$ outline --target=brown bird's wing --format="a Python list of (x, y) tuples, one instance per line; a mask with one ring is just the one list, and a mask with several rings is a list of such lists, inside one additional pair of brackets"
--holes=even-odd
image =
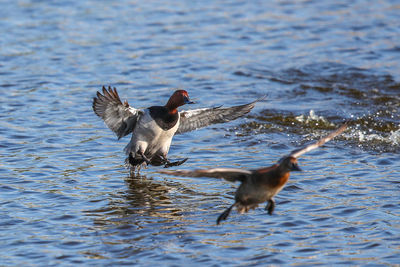
[(218, 178), (222, 178), (228, 181), (233, 182), (238, 181), (242, 181), (248, 178), (252, 173), (251, 171), (241, 169), (233, 168), (215, 168), (213, 169), (200, 170), (188, 171), (183, 170), (171, 171), (160, 171), (160, 173), (171, 175), (191, 177), (205, 177)]
[(348, 122), (345, 122), (343, 125), (336, 130), (332, 132), (328, 135), (322, 138), (316, 142), (307, 146), (303, 148), (292, 151), (289, 157), (293, 157), (296, 158), (304, 154), (305, 153), (317, 148), (321, 146), (335, 137), (340, 134), (347, 128), (348, 124)]
[(263, 100), (265, 96), (250, 103), (226, 108), (219, 107), (211, 108), (207, 108), (191, 110), (183, 111), (180, 112), (180, 124), (176, 134), (187, 132), (201, 128), (212, 124), (230, 122), (228, 121), (234, 120), (250, 112), (252, 108), (254, 108), (256, 102)]
[(134, 107), (129, 106), (128, 102), (126, 101), (122, 103), (118, 94), (116, 88), (109, 87), (108, 90), (103, 86), (102, 90), (103, 94), (97, 91), (97, 97), (94, 97), (93, 102), (93, 109), (96, 115), (102, 118), (107, 126), (117, 135), (118, 139), (132, 132), (135, 127), (139, 117), (143, 112), (142, 110), (133, 108)]

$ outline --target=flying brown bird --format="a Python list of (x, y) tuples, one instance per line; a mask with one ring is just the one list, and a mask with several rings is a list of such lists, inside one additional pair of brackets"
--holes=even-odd
[(289, 179), (290, 171), (300, 171), (297, 161), (297, 158), (305, 153), (317, 148), (343, 132), (347, 127), (347, 122), (336, 130), (314, 143), (298, 149), (283, 157), (275, 164), (269, 167), (253, 170), (248, 170), (233, 168), (218, 168), (202, 170), (186, 171), (159, 171), (162, 173), (170, 175), (193, 177), (203, 177), (222, 178), (230, 182), (240, 181), (241, 183), (235, 194), (235, 202), (220, 215), (217, 220), (218, 225), (222, 220), (226, 220), (230, 213), (233, 207), (237, 207), (238, 212), (242, 214), (250, 209), (254, 209), (260, 204), (268, 201), (265, 208), (271, 216), (275, 207), (274, 196), (280, 192)]

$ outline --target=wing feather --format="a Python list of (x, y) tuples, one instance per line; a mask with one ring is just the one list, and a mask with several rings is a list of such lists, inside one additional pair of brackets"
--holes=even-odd
[(169, 171), (160, 171), (160, 173), (171, 175), (190, 177), (203, 177), (218, 178), (222, 178), (228, 181), (233, 182), (238, 181), (242, 181), (248, 178), (252, 173), (251, 171), (242, 169), (232, 168), (215, 168), (213, 169), (200, 170), (188, 171), (183, 170)]
[(139, 117), (143, 112), (142, 110), (131, 107), (126, 100), (123, 104), (121, 101), (116, 88), (108, 87), (108, 90), (103, 86), (102, 90), (103, 94), (97, 91), (97, 97), (94, 97), (92, 106), (95, 114), (102, 118), (107, 126), (116, 134), (119, 139), (128, 134), (132, 132), (135, 127)]
[(265, 96), (250, 103), (226, 108), (219, 107), (190, 110), (180, 112), (180, 124), (178, 129), (176, 133), (182, 133), (187, 132), (210, 125), (210, 124), (223, 123), (231, 121), (236, 119), (250, 112), (252, 108), (254, 108), (256, 102), (263, 100)]
[(347, 127), (349, 122), (347, 121), (340, 127), (336, 130), (332, 132), (328, 135), (322, 138), (316, 142), (305, 147), (292, 151), (290, 155), (289, 156), (296, 158), (308, 152), (321, 146), (335, 137), (343, 132)]

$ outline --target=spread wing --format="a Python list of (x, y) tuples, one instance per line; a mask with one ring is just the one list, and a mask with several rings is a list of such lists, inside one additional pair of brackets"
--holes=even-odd
[(303, 148), (292, 151), (290, 155), (289, 156), (296, 158), (304, 154), (305, 153), (317, 148), (321, 146), (335, 137), (340, 134), (346, 129), (348, 125), (348, 121), (336, 130), (332, 132), (328, 135), (322, 138), (318, 141)]
[(210, 125), (210, 124), (223, 123), (231, 121), (236, 119), (250, 112), (252, 108), (254, 108), (256, 102), (263, 100), (265, 96), (250, 103), (226, 108), (219, 107), (190, 110), (180, 112), (180, 124), (178, 129), (176, 133), (182, 133), (187, 132)]
[(171, 171), (160, 171), (160, 173), (171, 175), (191, 177), (205, 177), (218, 178), (222, 178), (228, 181), (233, 182), (238, 181), (242, 181), (248, 178), (252, 173), (251, 171), (247, 170), (240, 169), (234, 168), (216, 168), (212, 169), (202, 170), (187, 171), (183, 170)]
[(96, 115), (102, 118), (107, 126), (117, 135), (118, 139), (132, 132), (135, 127), (139, 117), (143, 112), (142, 110), (136, 109), (130, 106), (126, 100), (124, 103), (122, 103), (118, 94), (116, 88), (109, 87), (108, 90), (103, 86), (102, 90), (103, 94), (97, 91), (97, 97), (94, 97), (93, 102), (93, 109)]

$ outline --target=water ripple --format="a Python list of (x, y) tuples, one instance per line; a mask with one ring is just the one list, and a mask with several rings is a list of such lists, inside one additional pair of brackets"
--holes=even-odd
[[(397, 1), (389, 0), (366, 4), (362, 1), (349, 2), (277, 1), (220, 1), (167, 3), (163, 2), (35, 1), (6, 1), (0, 10), (0, 24), (2, 31), (0, 58), (0, 229), (0, 265), (11, 266), (27, 265), (68, 266), (75, 264), (86, 265), (220, 265), (250, 266), (255, 265), (394, 265), (399, 263), (399, 170), (398, 157), (400, 137), (399, 112), (400, 68), (398, 38), (400, 26)], [(232, 203), (236, 185), (221, 180), (168, 177), (159, 174), (157, 167), (144, 170), (141, 176), (128, 177), (122, 150), (129, 138), (118, 141), (91, 109), (92, 99), (103, 84), (116, 86), (121, 97), (137, 108), (164, 103), (175, 88), (185, 88), (197, 103), (196, 107), (242, 104), (264, 95), (268, 96), (247, 116), (237, 121), (174, 137), (170, 158), (190, 157), (181, 169), (205, 168), (221, 166), (253, 169), (270, 165), (283, 155), (326, 134), (347, 119), (352, 119), (348, 131), (323, 147), (299, 159), (303, 172), (293, 173), (287, 185), (276, 198), (277, 206), (274, 216), (268, 216), (261, 207), (243, 215), (234, 212), (226, 223), (218, 226), (214, 223), (219, 214)]]

